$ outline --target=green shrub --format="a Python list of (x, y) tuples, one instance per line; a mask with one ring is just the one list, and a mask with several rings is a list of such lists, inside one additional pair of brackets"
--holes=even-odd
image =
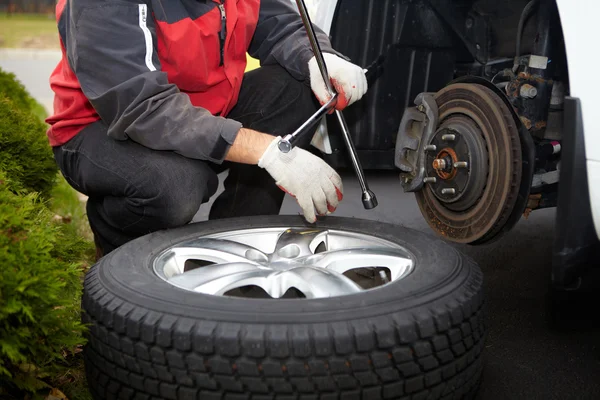
[(22, 83), (18, 81), (15, 75), (4, 71), (0, 67), (0, 98), (4, 97), (10, 99), (18, 109), (33, 113), (42, 123), (47, 117), (46, 109), (32, 97), (30, 95)]
[(58, 169), (54, 160), (53, 155), (46, 136), (46, 125), (42, 122), (27, 108), (23, 108), (22, 97), (16, 96), (16, 103), (6, 97), (0, 97), (0, 170), (5, 171), (7, 176), (11, 179), (10, 183), (12, 191), (21, 191), (25, 193), (39, 193), (43, 198), (47, 198), (51, 189), (55, 182)]
[(46, 136), (45, 109), (32, 98), (14, 76), (0, 71), (0, 399), (45, 398), (50, 386), (60, 388), (73, 400), (90, 400), (86, 388), (81, 354), (74, 350), (84, 343), (80, 315), (81, 276), (93, 259), (94, 249), (93, 243), (81, 234), (87, 234), (84, 205), (58, 172)]
[(65, 224), (53, 222), (53, 215), (36, 194), (17, 195), (11, 191), (8, 176), (0, 171), (0, 398), (19, 391), (35, 392), (46, 385), (42, 379), (59, 373), (66, 355), (84, 342), (82, 335), (83, 327), (80, 321), (81, 266), (79, 261), (88, 245), (65, 228)]
[(17, 80), (15, 75), (7, 72), (0, 69), (0, 98), (5, 97), (10, 99), (18, 109), (30, 112), (35, 112), (39, 107), (39, 103), (36, 102), (34, 98), (30, 96), (23, 84)]

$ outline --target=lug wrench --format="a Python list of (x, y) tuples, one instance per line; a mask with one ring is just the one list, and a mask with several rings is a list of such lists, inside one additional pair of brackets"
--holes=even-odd
[[(299, 128), (294, 132), (285, 136), (278, 144), (279, 150), (285, 153), (290, 151), (296, 138), (303, 133), (308, 132), (311, 127), (316, 123), (328, 112), (332, 109), (338, 95), (331, 82), (320, 46), (317, 39), (316, 34), (305, 5), (304, 0), (296, 0), (296, 2), (314, 54), (319, 68), (328, 91), (332, 98), (324, 105)], [(343, 138), (346, 145), (362, 191), (362, 201), (365, 209), (372, 209), (378, 206), (378, 202), (376, 196), (368, 187), (367, 181), (350, 134), (348, 126), (341, 111), (337, 110), (335, 112), (341, 129)]]

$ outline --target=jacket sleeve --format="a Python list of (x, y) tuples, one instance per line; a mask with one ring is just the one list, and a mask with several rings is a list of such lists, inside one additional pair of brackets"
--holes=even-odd
[(118, 140), (130, 139), (152, 149), (174, 151), (186, 157), (221, 163), (241, 127), (239, 122), (215, 116), (205, 109), (193, 106), (185, 93), (180, 92), (177, 86), (168, 82), (166, 73), (162, 70), (156, 51), (156, 31), (153, 19), (149, 14), (148, 5), (124, 1), (116, 2), (100, 2), (81, 8), (72, 7), (69, 11), (65, 40), (65, 46), (70, 66), (76, 75), (85, 95), (108, 128), (108, 135)]
[[(260, 60), (261, 65), (266, 65), (278, 63), (286, 69), (293, 76), (299, 80), (306, 80), (309, 76), (308, 62), (314, 56), (300, 15), (290, 0), (261, 0), (258, 24), (248, 51), (251, 56)], [(332, 48), (329, 38), (322, 30), (315, 26), (315, 30), (322, 52), (333, 53), (345, 58)]]

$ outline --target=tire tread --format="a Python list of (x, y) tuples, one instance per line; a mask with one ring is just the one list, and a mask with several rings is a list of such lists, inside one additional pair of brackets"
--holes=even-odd
[(98, 268), (92, 268), (85, 281), (94, 290), (85, 290), (83, 299), (85, 317), (91, 324), (89, 343), (85, 349), (86, 365), (91, 391), (96, 399), (149, 399), (153, 396), (168, 399), (251, 398), (306, 398), (325, 399), (338, 390), (340, 398), (403, 398), (410, 399), (459, 398), (476, 392), (481, 374), (481, 352), (485, 335), (481, 272), (475, 267), (464, 285), (446, 301), (446, 307), (434, 304), (420, 308), (413, 313), (414, 321), (406, 320), (406, 313), (392, 313), (389, 318), (379, 317), (343, 322), (327, 322), (315, 324), (260, 325), (185, 319), (130, 305), (99, 285)]

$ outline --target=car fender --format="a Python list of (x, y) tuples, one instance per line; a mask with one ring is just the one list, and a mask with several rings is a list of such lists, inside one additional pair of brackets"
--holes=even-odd
[(561, 20), (566, 49), (568, 63), (570, 87), (570, 96), (577, 98), (581, 101), (587, 172), (591, 210), (597, 235), (600, 239), (600, 120), (596, 115), (600, 102), (597, 98), (600, 94), (600, 84), (596, 77), (600, 61), (600, 57), (596, 51), (598, 37), (600, 37), (600, 26), (596, 18), (600, 13), (600, 3), (596, 0), (582, 0), (575, 2), (571, 0), (556, 0)]

